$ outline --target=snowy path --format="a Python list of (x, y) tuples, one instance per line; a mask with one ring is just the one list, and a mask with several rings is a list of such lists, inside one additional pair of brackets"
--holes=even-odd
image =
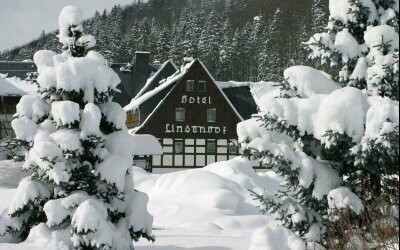
[(249, 244), (249, 239), (250, 235), (241, 233), (231, 234), (224, 232), (225, 233), (204, 235), (200, 234), (200, 235), (194, 232), (190, 233), (183, 230), (165, 230), (161, 231), (154, 231), (157, 238), (155, 244), (149, 243), (142, 241), (136, 244), (136, 250), (184, 250), (188, 249), (193, 250), (246, 250)]

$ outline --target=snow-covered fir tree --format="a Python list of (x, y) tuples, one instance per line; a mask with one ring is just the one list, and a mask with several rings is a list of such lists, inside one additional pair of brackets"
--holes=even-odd
[[(340, 88), (338, 84), (319, 71), (305, 66), (295, 66), (286, 70), (284, 75), (286, 80), (281, 86), (259, 102), (260, 113), (253, 118), (238, 125), (239, 140), (242, 144), (243, 154), (260, 160), (266, 168), (280, 174), (284, 179), (282, 191), (276, 195), (255, 193), (255, 198), (261, 201), (263, 212), (274, 214), (281, 224), (306, 241), (309, 248), (324, 249), (328, 245), (326, 232), (335, 232), (335, 220), (333, 215), (335, 211), (350, 209), (355, 216), (361, 215), (364, 211), (372, 209), (376, 197), (385, 197), (388, 205), (397, 207), (392, 191), (398, 185), (399, 133), (399, 105), (397, 101), (377, 96), (370, 97), (358, 89), (350, 87)], [(388, 213), (383, 216), (393, 222), (396, 215)]]
[(398, 72), (398, 51), (399, 47), (398, 28), (399, 15), (398, 2), (390, 0), (383, 1), (379, 0), (374, 1), (370, 0), (341, 0), (339, 1), (330, 1), (330, 19), (325, 32), (319, 33), (312, 36), (309, 41), (305, 43), (310, 52), (310, 58), (320, 60), (321, 64), (328, 64), (338, 70), (339, 74), (335, 75), (335, 79), (339, 81), (343, 86), (352, 86), (362, 89), (366, 89), (371, 94), (376, 95), (387, 96), (393, 99), (399, 100), (399, 93), (398, 76), (392, 73)]
[(339, 64), (341, 71), (334, 80), (328, 74), (306, 66), (295, 66), (285, 70), (283, 83), (274, 85), (276, 89), (257, 103), (261, 112), (252, 119), (238, 125), (238, 132), (244, 155), (259, 159), (267, 169), (273, 170), (284, 178), (283, 189), (280, 193), (273, 195), (266, 193), (254, 193), (255, 198), (261, 202), (263, 211), (273, 214), (282, 225), (304, 240), (304, 246), (313, 249), (329, 249), (338, 245), (352, 249), (373, 248), (377, 246), (384, 247), (397, 238), (397, 233), (387, 235), (381, 239), (377, 231), (382, 223), (388, 228), (398, 228), (398, 212), (399, 146), (398, 57), (398, 30), (391, 20), (398, 18), (398, 2), (390, 1), (373, 1), (342, 0), (330, 2), (330, 19), (327, 32), (315, 35), (307, 44), (313, 52), (310, 58), (317, 58), (334, 66)]
[(30, 233), (35, 237), (55, 237), (61, 246), (71, 249), (132, 249), (133, 243), (143, 236), (151, 241), (152, 217), (147, 211), (147, 195), (134, 190), (132, 175), (132, 142), (125, 126), (126, 114), (119, 104), (112, 102), (113, 96), (118, 90), (117, 85), (121, 82), (117, 74), (107, 66), (103, 56), (91, 49), (97, 44), (93, 36), (84, 34), (81, 23), (83, 16), (78, 7), (66, 6), (59, 15), (59, 38), (64, 50), (61, 54), (46, 50), (36, 52), (33, 59), (38, 69), (36, 81), (38, 93), (23, 96), (17, 107), (16, 118), (11, 122), (17, 138), (29, 145), (23, 168), (33, 174), (21, 181), (10, 205), (0, 217), (0, 235), (8, 234), (16, 240), (24, 240)]
[(280, 55), (281, 45), (279, 42), (281, 35), (283, 24), (282, 15), (282, 11), (279, 9), (277, 9), (267, 29), (267, 34), (268, 34), (262, 44), (263, 44), (261, 53), (259, 57), (259, 80), (273, 80), (277, 81), (281, 78), (281, 74), (283, 66), (283, 59)]
[(161, 62), (164, 62), (169, 59), (169, 55), (171, 47), (170, 40), (169, 41), (168, 31), (165, 29), (159, 34), (156, 46), (157, 48), (157, 52), (156, 59)]
[(324, 28), (325, 28), (328, 21), (329, 12), (328, 10), (328, 6), (329, 0), (313, 0), (311, 11), (313, 32), (322, 32)]

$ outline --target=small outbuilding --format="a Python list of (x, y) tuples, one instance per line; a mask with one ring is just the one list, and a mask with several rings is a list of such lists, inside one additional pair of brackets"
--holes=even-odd
[(159, 156), (163, 155), (163, 150), (161, 145), (157, 139), (154, 136), (146, 134), (134, 134), (130, 136), (132, 136), (133, 142), (132, 144), (133, 148), (133, 152), (134, 158), (133, 156), (134, 165), (141, 168), (150, 173), (152, 172), (153, 168), (152, 161), (153, 163), (153, 156)]
[(11, 122), (13, 118), (13, 116), (16, 111), (16, 106), (23, 95), (27, 94), (33, 86), (28, 86), (25, 82), (21, 81), (17, 81), (17, 80), (13, 78), (9, 78), (5, 79), (0, 74), (0, 139), (14, 136), (13, 135), (13, 130), (11, 126)]

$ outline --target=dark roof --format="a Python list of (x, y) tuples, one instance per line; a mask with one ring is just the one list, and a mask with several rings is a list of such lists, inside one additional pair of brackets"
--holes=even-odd
[(232, 104), (244, 120), (250, 119), (252, 115), (257, 113), (257, 106), (255, 102), (248, 86), (243, 86), (239, 87), (234, 87), (226, 88), (222, 89), (225, 94), (228, 98)]
[(34, 72), (37, 70), (36, 65), (32, 62), (18, 62), (0, 61), (0, 73), (3, 74), (7, 74), (9, 78), (10, 77), (17, 77), (21, 79), (25, 79), (26, 78), (26, 74), (30, 72)]

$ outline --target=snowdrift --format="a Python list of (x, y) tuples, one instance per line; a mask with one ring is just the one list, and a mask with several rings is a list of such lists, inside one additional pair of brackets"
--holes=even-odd
[(279, 178), (271, 173), (257, 175), (252, 168), (248, 160), (239, 157), (229, 161), (216, 163), (201, 169), (196, 169), (160, 175), (151, 175), (138, 168), (134, 168), (134, 182), (137, 189), (148, 194), (150, 198), (148, 207), (150, 212), (154, 217), (154, 224), (156, 228), (168, 229), (177, 228), (194, 228), (205, 231), (216, 230), (252, 230), (266, 224), (271, 218), (260, 214), (257, 207), (258, 203), (252, 200), (249, 190), (265, 189), (269, 193), (274, 193), (279, 187)]
[[(280, 178), (271, 172), (256, 173), (252, 168), (250, 162), (246, 159), (239, 157), (229, 161), (215, 163), (201, 169), (194, 169), (160, 175), (150, 174), (139, 168), (134, 168), (133, 172), (135, 188), (146, 193), (149, 197), (148, 210), (154, 217), (154, 227), (162, 232), (187, 232), (191, 238), (194, 235), (220, 235), (225, 240), (226, 234), (233, 233), (246, 238), (256, 229), (266, 225), (273, 220), (270, 216), (260, 214), (258, 207), (258, 203), (251, 198), (250, 191), (264, 190), (272, 195), (279, 188)], [(62, 243), (55, 241), (53, 235), (39, 225), (31, 233), (26, 241), (18, 245), (10, 244), (0, 244), (0, 249), (24, 249), (28, 248), (39, 249), (44, 246), (48, 249), (63, 249)], [(0, 179), (1, 210), (7, 207), (15, 193), (15, 189), (9, 189), (4, 187), (15, 188), (25, 175), (20, 173), (21, 166), (12, 164), (8, 161), (0, 161), (0, 171), (10, 171), (10, 180)], [(0, 238), (0, 242), (7, 240)]]

